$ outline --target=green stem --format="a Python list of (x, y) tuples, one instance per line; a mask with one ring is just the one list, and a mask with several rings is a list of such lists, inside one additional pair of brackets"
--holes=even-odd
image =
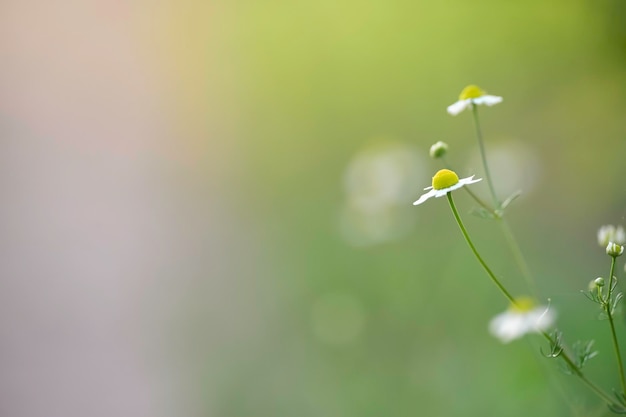
[(448, 201), (456, 221), (468, 245), (479, 262), (484, 269), (487, 273), (493, 282), (499, 289), (503, 294), (512, 304), (517, 305), (516, 301), (500, 282), (495, 275), (487, 265), (478, 252), (471, 239), (460, 217), (452, 197), (452, 193), (448, 191), (447, 195)]
[(521, 272), (526, 281), (528, 286), (532, 293), (537, 294), (537, 288), (534, 280), (525, 259), (508, 223), (503, 217), (496, 217), (498, 219), (504, 235)]
[(494, 215), (494, 217), (498, 217), (494, 214), (494, 209), (484, 202), (475, 194), (467, 187), (463, 187), (464, 190), (480, 205)]
[[(494, 210), (495, 217), (500, 223), (503, 233), (512, 252), (515, 260), (531, 292), (537, 294), (536, 285), (520, 249), (507, 222), (502, 217), (501, 213), (497, 214)], [(478, 116), (478, 109), (476, 105), (472, 103), (472, 111), (475, 128), (485, 175), (494, 203), (496, 210), (500, 210), (500, 203), (496, 194), (494, 185), (487, 162), (486, 153)]]
[[(470, 238), (452, 198), (452, 193), (446, 194), (455, 219), (464, 238), (476, 258), (487, 274), (502, 293), (513, 305), (517, 305), (516, 301), (501, 283), (485, 262), (478, 252), (475, 245)], [(574, 362), (567, 352), (563, 350), (559, 356), (564, 360), (567, 365), (584, 384), (599, 397), (609, 404), (613, 404), (614, 400), (599, 387), (586, 377), (580, 369)], [(541, 333), (552, 345), (557, 342), (547, 333), (543, 331)], [(621, 357), (619, 360), (621, 366)], [(611, 273), (614, 271), (611, 268)]]
[(494, 203), (494, 207), (499, 208), (500, 204), (497, 197), (487, 162), (485, 149), (482, 136), (478, 115), (478, 110), (476, 104), (472, 103), (472, 111), (476, 134), (478, 140), (481, 157), (485, 174), (492, 197)]
[(614, 323), (612, 312), (612, 306), (613, 304), (612, 295), (614, 276), (613, 277), (616, 260), (616, 257), (612, 257), (608, 287), (607, 299), (604, 305), (610, 326), (613, 344), (618, 365), (621, 387), (622, 387), (622, 391), (626, 396), (626, 381), (624, 375), (624, 369), (616, 333)]
[[(609, 404), (614, 404), (614, 399), (612, 398), (594, 383), (586, 377), (580, 369), (574, 362), (571, 358), (568, 353), (563, 350), (560, 355), (560, 356), (579, 379), (599, 397)], [(557, 342), (547, 333), (542, 331), (541, 334), (552, 344)]]
[[(494, 283), (508, 300), (513, 304), (517, 305), (516, 301), (500, 282), (480, 255), (472, 241), (461, 219), (452, 197), (452, 193), (448, 191), (447, 195), (448, 201), (456, 221), (468, 245), (479, 262)], [(567, 365), (584, 384), (599, 397), (609, 404), (613, 404), (614, 400), (599, 387), (585, 376), (580, 369), (571, 358), (568, 353), (563, 350), (560, 355)], [(540, 333), (552, 344), (556, 344), (556, 341), (547, 333), (543, 331)]]

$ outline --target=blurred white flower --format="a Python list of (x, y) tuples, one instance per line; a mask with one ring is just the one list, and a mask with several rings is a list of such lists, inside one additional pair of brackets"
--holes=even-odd
[(492, 106), (503, 101), (502, 97), (490, 95), (488, 95), (476, 85), (469, 85), (463, 89), (459, 97), (459, 100), (451, 105), (447, 109), (448, 113), (452, 115), (457, 115), (473, 104), (478, 105), (483, 105)]
[(605, 247), (611, 242), (621, 245), (624, 245), (626, 242), (626, 235), (624, 230), (621, 225), (616, 226), (610, 225), (604, 225), (598, 230), (597, 234), (598, 244), (603, 247)]
[(490, 333), (504, 343), (508, 343), (523, 336), (528, 333), (538, 333), (548, 330), (553, 324), (556, 317), (555, 313), (546, 306), (538, 306), (529, 298), (517, 298), (516, 304), (512, 304), (508, 310), (498, 315), (491, 320), (489, 324), (489, 329)]
[(348, 166), (344, 175), (345, 203), (340, 212), (339, 228), (343, 238), (352, 246), (366, 246), (385, 242), (396, 239), (408, 233), (415, 223), (415, 215), (406, 204), (413, 194), (414, 184), (425, 176), (425, 157), (417, 150), (405, 144), (394, 142), (378, 142), (357, 153)]
[[(529, 143), (517, 139), (497, 138), (495, 142), (489, 146), (486, 152), (492, 177), (497, 179), (494, 185), (496, 194), (504, 198), (522, 190), (525, 196), (529, 196), (539, 183), (542, 170), (541, 158), (536, 151)], [(471, 154), (465, 167), (468, 172), (474, 172), (480, 176), (482, 172), (482, 162), (480, 153), (477, 149)], [(485, 198), (490, 197), (486, 189), (477, 189), (476, 194)]]
[(452, 191), (467, 185), (481, 181), (480, 179), (473, 180), (473, 176), (461, 179), (458, 176), (455, 172), (447, 169), (442, 169), (436, 173), (432, 180), (432, 186), (424, 188), (424, 190), (430, 190), (413, 203), (413, 205), (417, 205), (421, 204), (432, 197), (441, 197)]

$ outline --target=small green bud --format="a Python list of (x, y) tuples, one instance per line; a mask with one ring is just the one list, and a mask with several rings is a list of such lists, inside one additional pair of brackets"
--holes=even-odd
[(598, 289), (603, 287), (605, 285), (605, 281), (603, 277), (599, 277), (595, 279), (590, 281), (588, 285), (588, 291), (592, 293), (595, 293)]
[(610, 241), (606, 248), (606, 253), (610, 256), (615, 258), (621, 255), (622, 255), (623, 251), (624, 251), (624, 247), (618, 244)]
[(445, 142), (439, 141), (438, 141), (430, 147), (430, 157), (434, 159), (443, 158), (441, 157), (445, 156), (448, 150), (448, 146)]

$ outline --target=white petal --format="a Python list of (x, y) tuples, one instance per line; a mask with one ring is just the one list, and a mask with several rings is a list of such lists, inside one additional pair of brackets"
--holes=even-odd
[(418, 200), (413, 203), (413, 205), (418, 205), (422, 203), (428, 199), (432, 197), (441, 197), (445, 195), (449, 192), (455, 190), (464, 186), (464, 185), (471, 184), (481, 181), (482, 179), (473, 180), (473, 176), (462, 179), (460, 179), (458, 183), (444, 189), (436, 190), (431, 186), (424, 188), (425, 191), (430, 190), (421, 196)]
[(464, 178), (459, 180), (459, 183), (462, 183), (462, 185), (466, 185), (471, 184), (478, 182), (482, 180), (482, 178), (477, 179), (473, 179), (474, 175), (473, 175), (470, 177)]
[(528, 333), (533, 332), (542, 332), (547, 330), (553, 325), (556, 316), (554, 311), (544, 306), (540, 306), (528, 312), (523, 312), (507, 311), (500, 314), (491, 320), (489, 327), (490, 333), (504, 343), (508, 343), (523, 336)]
[(467, 108), (470, 104), (470, 100), (468, 99), (466, 100), (460, 100), (447, 107), (447, 112), (452, 115), (456, 115), (458, 114)]
[(464, 183), (463, 184), (460, 180), (458, 183), (451, 186), (445, 189), (446, 193), (452, 191), (453, 191), (462, 187), (463, 187)]
[(438, 190), (437, 189), (434, 196), (438, 198), (444, 196), (450, 191), (451, 191), (451, 187), (449, 187), (444, 189)]
[(489, 328), (490, 333), (504, 343), (508, 343), (524, 335), (528, 330), (527, 322), (526, 324), (523, 315), (522, 315), (507, 311), (498, 315), (490, 321)]
[(626, 242), (626, 235), (622, 226), (617, 226), (614, 238), (615, 242), (623, 246)]
[(451, 191), (453, 191), (462, 187), (465, 185), (472, 184), (480, 181), (483, 179), (479, 179), (473, 180), (473, 176), (470, 177), (462, 179), (460, 179), (459, 182), (449, 187), (439, 190), (437, 190), (438, 194), (434, 196), (438, 197), (442, 196), (446, 194)]
[(503, 101), (503, 97), (488, 95), (484, 95), (473, 100), (474, 103), (480, 105), (484, 104), (488, 106), (492, 106), (499, 103)]
[(418, 200), (413, 203), (413, 205), (417, 205), (421, 204), (430, 198), (436, 195), (436, 190), (430, 190), (430, 191), (422, 195)]
[(603, 225), (598, 231), (597, 236), (599, 245), (605, 247), (611, 239), (612, 235), (614, 234), (615, 230), (614, 226), (610, 225)]

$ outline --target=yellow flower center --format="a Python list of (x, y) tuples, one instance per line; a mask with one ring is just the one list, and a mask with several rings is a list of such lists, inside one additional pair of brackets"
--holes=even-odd
[(458, 100), (474, 99), (482, 96), (486, 93), (476, 85), (470, 85), (466, 87), (465, 87), (461, 93)]
[(511, 310), (517, 312), (521, 312), (521, 313), (530, 311), (535, 307), (535, 303), (533, 299), (529, 297), (520, 297), (515, 299), (516, 304), (511, 305)]
[(447, 169), (443, 169), (438, 171), (432, 179), (432, 186), (435, 190), (439, 190), (447, 188), (453, 186), (459, 182), (459, 178), (456, 173)]

